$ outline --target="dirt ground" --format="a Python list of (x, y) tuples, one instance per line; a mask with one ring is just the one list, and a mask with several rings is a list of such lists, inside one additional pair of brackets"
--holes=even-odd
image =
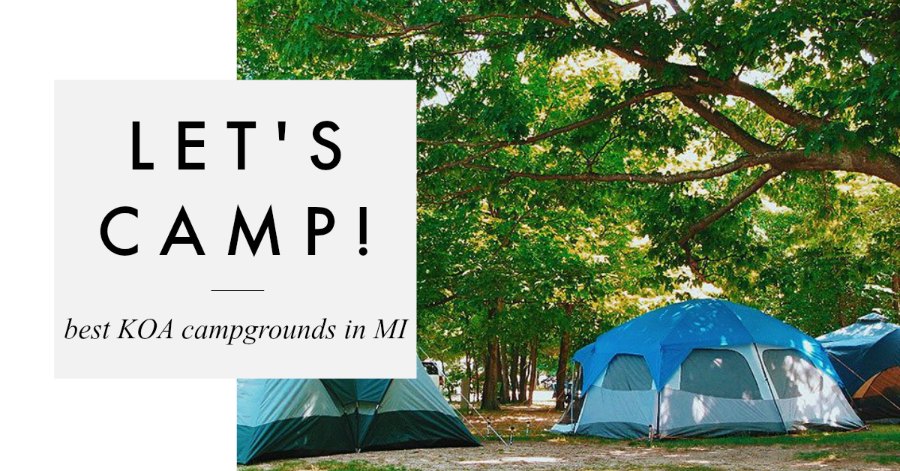
[[(865, 461), (865, 454), (848, 452), (844, 447), (827, 447), (797, 444), (787, 445), (749, 446), (722, 445), (711, 439), (709, 446), (683, 447), (674, 448), (638, 442), (603, 440), (589, 438), (553, 435), (546, 432), (562, 415), (547, 405), (533, 407), (505, 407), (503, 411), (481, 416), (473, 411), (466, 415), (466, 423), (484, 446), (476, 448), (452, 448), (370, 452), (305, 459), (303, 463), (364, 461), (377, 466), (397, 466), (412, 470), (432, 471), (457, 470), (627, 470), (640, 469), (685, 470), (778, 470), (782, 469), (813, 470), (821, 469), (872, 470), (900, 469), (897, 464), (881, 464)], [(508, 440), (511, 431), (515, 437), (511, 445), (505, 445), (486, 428), (486, 421), (490, 421), (494, 428)], [(307, 469), (301, 462), (297, 467), (289, 466), (278, 469)]]
[(561, 441), (523, 441), (506, 448), (497, 441), (485, 442), (483, 447), (373, 452), (321, 458), (330, 461), (342, 461), (363, 460), (373, 464), (402, 466), (423, 471), (454, 470), (547, 470), (568, 469), (572, 470), (661, 469), (711, 469), (734, 470), (827, 469), (862, 470), (897, 469), (893, 467), (843, 459), (839, 460), (801, 461), (793, 457), (805, 448), (759, 447), (755, 446), (695, 448), (689, 449), (642, 448), (621, 444), (574, 443)]

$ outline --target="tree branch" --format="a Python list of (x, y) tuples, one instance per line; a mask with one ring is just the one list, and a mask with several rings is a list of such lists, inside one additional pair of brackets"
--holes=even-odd
[(458, 141), (438, 141), (419, 139), (417, 143), (433, 145), (456, 145), (466, 147), (476, 147), (489, 146), (485, 150), (464, 159), (447, 163), (421, 173), (425, 175), (429, 175), (466, 164), (491, 152), (505, 147), (531, 144), (584, 127), (599, 121), (607, 119), (616, 113), (653, 96), (672, 91), (675, 87), (668, 86), (648, 90), (623, 101), (597, 114), (579, 121), (519, 140), (470, 142)]
[(854, 153), (825, 154), (821, 153), (807, 153), (803, 148), (789, 150), (774, 150), (758, 154), (750, 154), (739, 158), (731, 162), (707, 169), (673, 174), (650, 173), (646, 174), (619, 173), (613, 174), (580, 173), (568, 174), (546, 174), (512, 171), (496, 167), (466, 163), (459, 166), (486, 172), (501, 172), (508, 179), (524, 178), (536, 181), (568, 181), (593, 183), (610, 182), (629, 182), (664, 185), (715, 178), (743, 169), (765, 165), (769, 165), (780, 172), (793, 171), (845, 171), (871, 175), (900, 186), (900, 161), (891, 154), (880, 154), (874, 157), (869, 157)]
[(678, 2), (678, 0), (668, 0), (669, 5), (672, 7), (676, 14), (683, 13), (685, 12)]
[(577, 1), (572, 3), (574, 8), (582, 19), (583, 19), (590, 24), (595, 27), (600, 27), (600, 25), (587, 15), (587, 14), (580, 6)]
[[(672, 63), (663, 59), (647, 57), (640, 49), (630, 50), (614, 43), (601, 46), (624, 59), (656, 72), (661, 72), (667, 68), (676, 68), (689, 76), (702, 81), (711, 93), (724, 94), (745, 98), (775, 119), (796, 127), (817, 128), (824, 124), (825, 119), (794, 108), (768, 92), (740, 80), (736, 75), (727, 80), (716, 79), (698, 66)], [(361, 12), (362, 15), (396, 29), (379, 33), (363, 33), (351, 31), (341, 31), (319, 25), (319, 29), (333, 35), (354, 39), (364, 39), (368, 40), (424, 34), (445, 23), (435, 22), (418, 25), (404, 25), (370, 12)], [(488, 19), (530, 19), (546, 21), (561, 27), (569, 27), (574, 24), (570, 19), (553, 15), (541, 10), (537, 10), (530, 14), (518, 14), (498, 13), (461, 15), (454, 20), (461, 23), (470, 23)], [(611, 25), (621, 19), (621, 13), (646, 3), (646, 0), (638, 0), (623, 5), (617, 4), (609, 0), (586, 0), (587, 5), (599, 16)], [(668, 0), (677, 13), (684, 12), (676, 0)], [(583, 18), (593, 23), (580, 8), (575, 8)]]
[(438, 300), (422, 305), (421, 308), (426, 309), (438, 307), (442, 305), (446, 304), (452, 301), (458, 297), (458, 293), (452, 293), (454, 294), (444, 296), (444, 297)]
[[(662, 59), (653, 59), (643, 54), (640, 48), (629, 50), (614, 44), (602, 46), (622, 58), (654, 71), (660, 72), (667, 68), (676, 68), (690, 76), (708, 83), (713, 87), (718, 88), (718, 93), (741, 97), (746, 99), (774, 118), (789, 125), (797, 127), (817, 128), (824, 124), (825, 119), (794, 108), (776, 97), (767, 91), (756, 87), (740, 80), (738, 76), (734, 74), (729, 80), (722, 80), (712, 77), (703, 69), (694, 65), (675, 64)], [(621, 19), (614, 4), (608, 0), (586, 0), (589, 6), (608, 23), (612, 24)], [(676, 0), (667, 0), (677, 14), (685, 12)]]
[[(445, 24), (439, 21), (417, 25), (405, 25), (376, 14), (356, 9), (362, 16), (372, 19), (395, 29), (376, 33), (364, 33), (353, 31), (346, 31), (338, 30), (318, 24), (317, 29), (332, 35), (353, 39), (365, 39), (370, 40), (414, 36), (420, 34), (427, 34), (431, 30)], [(529, 19), (546, 21), (561, 27), (567, 27), (572, 26), (572, 21), (567, 18), (555, 16), (542, 10), (537, 10), (533, 14), (509, 14), (505, 13), (473, 14), (462, 15), (453, 20), (459, 23), (471, 23), (491, 19)], [(471, 30), (469, 34), (482, 34)]]
[(585, 0), (587, 5), (600, 17), (609, 23), (617, 21), (620, 17), (619, 13), (615, 9), (616, 5), (607, 0)]
[(794, 127), (817, 128), (826, 122), (823, 118), (815, 116), (792, 107), (766, 91), (741, 81), (737, 77), (733, 77), (728, 83), (725, 92), (731, 95), (738, 96), (746, 99), (774, 118)]
[(780, 159), (784, 159), (789, 155), (795, 155), (797, 151), (774, 151), (766, 153), (746, 156), (725, 164), (702, 170), (670, 174), (653, 173), (643, 174), (624, 173), (606, 174), (587, 173), (567, 174), (543, 174), (527, 172), (509, 171), (496, 167), (482, 165), (468, 164), (462, 165), (466, 168), (487, 172), (503, 172), (509, 179), (522, 178), (537, 181), (568, 181), (593, 183), (610, 182), (629, 182), (667, 185), (699, 180), (711, 179), (729, 174), (742, 169), (768, 164)]
[(752, 154), (757, 154), (772, 151), (774, 147), (758, 139), (752, 135), (726, 116), (716, 110), (709, 108), (694, 96), (677, 95), (677, 98), (685, 105), (696, 113), (707, 122), (722, 132), (736, 143), (745, 151)]
[(620, 13), (634, 9), (646, 5), (649, 9), (650, 5), (650, 0), (638, 0), (625, 4), (619, 5), (614, 8), (615, 11)]
[(686, 257), (686, 261), (690, 269), (701, 282), (705, 281), (705, 278), (701, 271), (698, 263), (692, 254), (692, 249), (690, 242), (695, 236), (707, 228), (722, 217), (727, 214), (761, 188), (770, 180), (776, 177), (783, 172), (778, 169), (772, 168), (767, 170), (762, 174), (749, 186), (736, 195), (723, 206), (691, 226), (678, 242), (679, 246), (684, 250)]
[[(595, 45), (657, 74), (673, 68), (690, 78), (689, 83), (670, 89), (686, 106), (726, 135), (751, 155), (771, 152), (774, 147), (758, 139), (722, 114), (705, 106), (693, 97), (700, 93), (741, 97), (749, 101), (772, 118), (794, 127), (816, 129), (827, 123), (826, 119), (795, 108), (769, 92), (742, 81), (735, 75), (723, 80), (712, 76), (700, 66), (671, 63), (663, 58), (649, 57), (640, 46), (627, 48), (615, 43), (605, 43)], [(783, 170), (842, 170), (873, 175), (900, 186), (900, 157), (867, 144), (854, 149), (810, 155), (805, 159), (790, 158), (773, 162), (773, 166)], [(639, 95), (607, 111), (570, 125), (518, 141), (469, 143), (454, 141), (439, 142), (420, 140), (422, 144), (452, 144), (469, 147), (487, 146), (484, 150), (464, 159), (442, 165), (422, 173), (426, 175), (469, 163), (502, 147), (529, 144), (582, 127), (606, 118), (615, 112), (647, 97)], [(370, 39), (424, 34), (447, 22), (435, 22), (412, 26), (402, 25), (401, 20), (393, 20), (373, 14), (365, 15), (381, 24), (403, 26), (393, 31), (374, 34), (336, 31), (320, 25), (321, 30), (349, 38)], [(553, 15), (541, 10), (528, 14), (516, 14), (498, 13), (461, 15), (456, 21), (467, 23), (496, 18), (541, 20), (562, 27), (569, 27), (574, 24), (570, 19)], [(606, 22), (612, 24), (621, 19), (621, 8), (631, 8), (637, 1), (622, 5), (609, 0), (585, 0), (590, 9)], [(576, 8), (584, 20), (596, 25), (581, 8)], [(677, 0), (669, 0), (677, 14), (681, 10)], [(651, 96), (667, 90), (657, 89), (647, 92)]]
[(723, 206), (691, 226), (678, 242), (680, 246), (684, 247), (691, 239), (704, 230), (733, 209), (756, 192), (770, 180), (781, 174), (781, 170), (772, 168), (767, 170), (762, 174), (749, 186), (736, 195)]

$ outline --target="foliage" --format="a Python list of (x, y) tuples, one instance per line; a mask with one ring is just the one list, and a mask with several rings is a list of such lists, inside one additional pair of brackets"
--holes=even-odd
[(834, 1), (718, 0), (616, 3), (609, 0), (423, 1), (388, 0), (238, 0), (238, 77), (245, 79), (415, 79), (419, 95), (419, 338), (423, 353), (447, 360), (466, 358), (477, 373), (496, 340), (515, 362), (536, 345), (540, 370), (554, 371), (563, 333), (576, 348), (603, 331), (647, 310), (682, 297), (713, 294), (760, 307), (815, 335), (831, 330), (876, 307), (897, 315), (900, 280), (900, 131), (900, 5), (872, 0), (837, 5)]

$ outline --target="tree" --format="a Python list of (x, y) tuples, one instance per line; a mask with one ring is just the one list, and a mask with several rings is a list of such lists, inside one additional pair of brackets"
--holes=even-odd
[[(900, 120), (900, 75), (897, 49), (899, 6), (888, 2), (864, 1), (837, 8), (829, 1), (784, 2), (757, 0), (738, 4), (718, 0), (695, 2), (686, 8), (674, 0), (665, 5), (642, 1), (619, 4), (609, 0), (517, 2), (513, 3), (424, 1), (414, 4), (401, 1), (359, 1), (241, 2), (241, 13), (247, 26), (239, 37), (244, 76), (269, 77), (417, 78), (423, 99), (452, 95), (449, 105), (421, 113), (422, 178), (452, 172), (472, 181), (485, 172), (493, 186), (522, 178), (544, 181), (595, 182), (623, 181), (663, 185), (741, 175), (743, 184), (721, 205), (685, 228), (677, 241), (694, 269), (692, 239), (783, 173), (839, 170), (871, 175), (900, 186), (897, 124)], [(574, 93), (552, 77), (559, 62), (585, 56), (626, 61), (637, 68), (629, 77), (596, 82)], [(693, 132), (714, 133), (709, 165), (695, 170), (663, 172), (660, 166), (672, 152), (682, 153)], [(600, 138), (613, 124), (625, 134), (610, 137), (631, 151), (626, 159), (615, 146), (599, 149), (597, 139), (585, 139), (585, 133)], [(560, 109), (575, 99), (579, 106)]]
[[(631, 240), (631, 232), (619, 226), (603, 227), (579, 206), (569, 204), (557, 194), (543, 194), (527, 190), (535, 182), (519, 182), (479, 200), (464, 200), (420, 209), (419, 234), (419, 301), (420, 325), (432, 326), (420, 334), (420, 341), (428, 351), (454, 352), (456, 357), (479, 356), (483, 357), (482, 408), (495, 409), (501, 402), (518, 401), (526, 403), (536, 385), (537, 351), (545, 342), (553, 342), (563, 302), (582, 302), (600, 297), (605, 289), (604, 275), (609, 269), (600, 257), (604, 251), (611, 251)], [(605, 211), (622, 207), (609, 202)]]
[(537, 371), (510, 378), (527, 350), (529, 366), (566, 375), (570, 351), (600, 332), (662, 301), (684, 282), (710, 282), (729, 297), (756, 305), (817, 333), (874, 306), (898, 306), (900, 283), (897, 228), (900, 175), (900, 4), (867, 0), (840, 5), (824, 0), (669, 1), (555, 0), (491, 1), (239, 0), (238, 76), (245, 79), (416, 79), (419, 96), (419, 308), (421, 345), (447, 355), (473, 359), (485, 408), (497, 408), (503, 374), (512, 383), (534, 382)]

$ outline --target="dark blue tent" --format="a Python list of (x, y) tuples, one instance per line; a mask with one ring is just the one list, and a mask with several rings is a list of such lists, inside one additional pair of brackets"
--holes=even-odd
[(748, 433), (785, 433), (813, 428), (836, 429), (854, 429), (863, 425), (840, 390), (840, 381), (825, 351), (817, 341), (794, 328), (755, 309), (723, 300), (703, 299), (674, 304), (644, 314), (602, 335), (573, 355), (582, 372), (582, 392), (563, 421), (553, 428), (556, 432), (595, 435), (613, 438), (636, 438), (652, 433), (660, 437), (709, 436)]
[(304, 457), (363, 451), (421, 448), (476, 446), (480, 445), (460, 420), (453, 409), (444, 399), (420, 362), (415, 379), (237, 379), (237, 462), (241, 464), (293, 457)]
[(861, 418), (867, 421), (887, 421), (900, 422), (900, 326), (888, 322), (884, 316), (876, 313), (871, 313), (860, 318), (853, 324), (818, 338), (829, 354), (835, 369), (842, 379), (847, 390), (853, 398), (854, 406)]

